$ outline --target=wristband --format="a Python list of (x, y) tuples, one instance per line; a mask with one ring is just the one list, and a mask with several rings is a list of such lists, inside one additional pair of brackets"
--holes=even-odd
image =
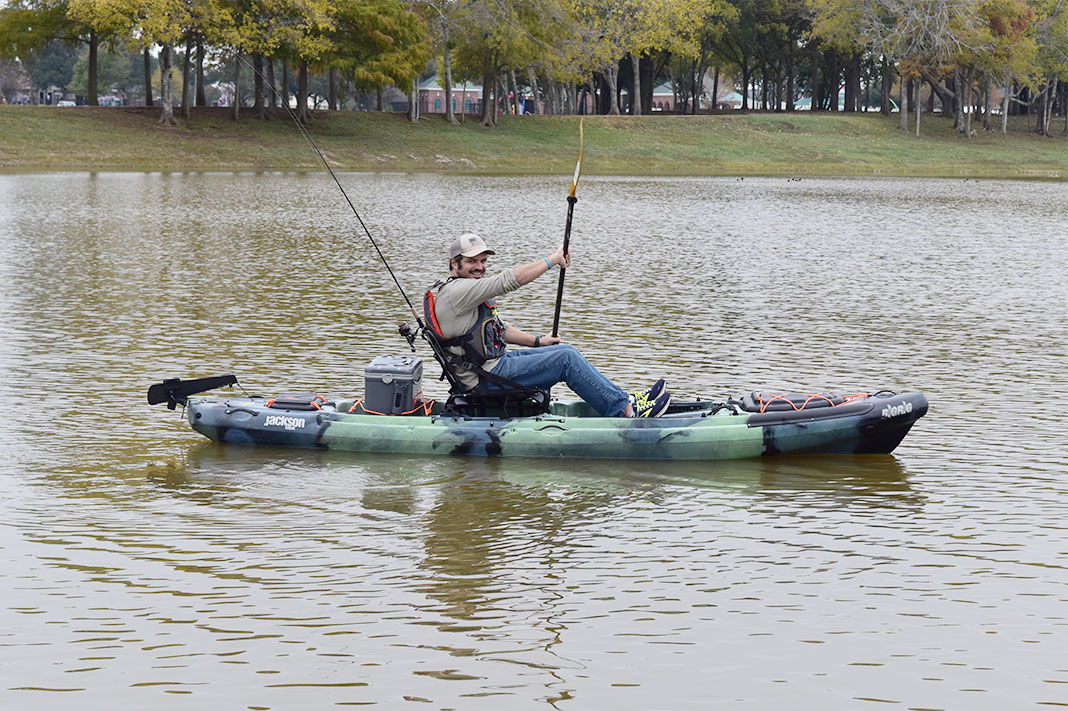
[(534, 346), (532, 347), (540, 347), (540, 344), (541, 336), (539, 335), (535, 337), (534, 342)]
[(547, 256), (543, 258), (548, 266), (548, 270), (551, 270), (553, 267), (553, 265)]

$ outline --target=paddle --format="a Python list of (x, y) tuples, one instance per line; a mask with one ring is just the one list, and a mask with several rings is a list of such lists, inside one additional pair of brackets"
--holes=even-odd
[[(580, 175), (583, 152), (583, 119), (580, 119), (580, 152), (571, 184), (568, 199), (568, 209), (563, 246), (564, 255), (568, 254), (574, 205), (577, 201), (576, 193), (577, 185)], [(560, 270), (552, 331), (550, 335), (557, 337), (558, 333), (566, 268), (561, 265)]]

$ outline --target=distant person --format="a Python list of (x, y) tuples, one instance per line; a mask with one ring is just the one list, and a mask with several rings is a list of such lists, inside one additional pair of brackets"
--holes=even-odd
[[(629, 394), (611, 382), (584, 358), (575, 347), (563, 344), (558, 336), (529, 334), (501, 320), (497, 313), (495, 298), (529, 283), (555, 266), (570, 267), (571, 256), (560, 248), (550, 256), (486, 277), (488, 257), (495, 254), (477, 234), (463, 234), (452, 243), (449, 254), (450, 275), (432, 285), (424, 297), (424, 314), (428, 327), (434, 331), (448, 351), (493, 374), (531, 388), (547, 389), (562, 381), (601, 415), (607, 417), (659, 417), (667, 411), (672, 398), (661, 378), (649, 389)], [(457, 376), (468, 389), (480, 388), (491, 391), (496, 387), (491, 383), (480, 383), (478, 372), (457, 367)], [(506, 344), (521, 345), (529, 348), (508, 351)]]

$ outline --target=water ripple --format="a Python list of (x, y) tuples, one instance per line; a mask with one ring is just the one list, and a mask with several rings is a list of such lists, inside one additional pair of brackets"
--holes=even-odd
[[(4, 594), (0, 698), (14, 706), (101, 708), (115, 701), (160, 707), (250, 708), (427, 702), (442, 708), (561, 706), (682, 709), (715, 706), (846, 708), (881, 702), (912, 708), (970, 709), (1065, 703), (1068, 559), (1068, 465), (1060, 394), (1068, 390), (1064, 282), (1068, 256), (1054, 240), (1065, 224), (1065, 184), (970, 181), (589, 178), (577, 207), (563, 316), (564, 335), (621, 384), (643, 384), (663, 374), (679, 395), (736, 396), (757, 388), (923, 389), (933, 407), (893, 457), (809, 457), (714, 463), (489, 461), (217, 447), (200, 439), (173, 413), (144, 405), (144, 386), (161, 378), (235, 371), (258, 394), (301, 388), (340, 396), (362, 392), (362, 368), (375, 354), (404, 352), (395, 324), (411, 316), (322, 174), (100, 174), (0, 176), (0, 454), (8, 465), (0, 479), (0, 580)], [(460, 231), (482, 232), (498, 252), (493, 268), (538, 258), (559, 243), (566, 180), (351, 174), (341, 176), (410, 296), (444, 271), (444, 245)], [(541, 279), (502, 300), (508, 319), (530, 330), (548, 330), (556, 283)], [(428, 377), (427, 392), (441, 396), (445, 385)]]

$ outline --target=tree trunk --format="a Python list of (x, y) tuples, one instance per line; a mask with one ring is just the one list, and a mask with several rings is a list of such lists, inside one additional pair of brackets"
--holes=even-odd
[[(794, 100), (795, 89), (794, 80), (794, 66), (793, 43), (791, 40), (791, 50), (787, 53), (786, 60), (786, 112), (794, 112), (796, 108)], [(717, 84), (718, 82), (718, 70), (717, 72)]]
[(518, 85), (516, 78), (514, 67), (510, 67), (508, 73), (508, 78), (514, 106), (513, 115), (520, 115), (525, 108), (521, 109), (521, 98)]
[(606, 66), (602, 74), (605, 84), (605, 90), (609, 100), (609, 107), (607, 111), (607, 115), (620, 115), (620, 112), (617, 97), (618, 65), (614, 64)]
[[(281, 98), (283, 105), (287, 110), (291, 107), (290, 92), (290, 71), (289, 60), (283, 57), (282, 64)], [(380, 102), (379, 111), (381, 111), (381, 100)]]
[(955, 67), (953, 71), (953, 79), (955, 98), (952, 105), (954, 113), (954, 127), (957, 133), (966, 134), (965, 106), (966, 102), (966, 95), (963, 75), (959, 67)]
[(531, 88), (532, 96), (532, 104), (534, 116), (543, 114), (539, 97), (538, 86), (533, 66), (528, 67), (528, 77)]
[(172, 79), (171, 75), (173, 47), (171, 43), (164, 43), (161, 48), (159, 60), (161, 75), (161, 113), (159, 122), (168, 126), (176, 126), (176, 121), (173, 114), (172, 89)]
[(446, 103), (446, 120), (451, 124), (456, 124), (457, 122), (455, 115), (452, 81), (451, 51), (448, 24), (442, 18), (442, 29), (444, 42), (443, 61), (444, 77), (443, 75)]
[(204, 69), (205, 49), (202, 40), (198, 38), (196, 48), (196, 79), (195, 106), (199, 107), (203, 107), (207, 106), (205, 82), (204, 81)]
[(642, 115), (642, 104), (640, 58), (637, 52), (631, 52), (631, 61), (633, 78), (632, 82), (631, 97), (631, 114), (637, 116)]
[(641, 87), (640, 91), (641, 107), (643, 115), (647, 115), (651, 113), (653, 108), (654, 73), (653, 60), (647, 56), (642, 56), (639, 60), (639, 68)]
[(192, 34), (188, 34), (186, 39), (185, 56), (183, 64), (182, 79), (181, 110), (181, 115), (183, 119), (188, 119), (190, 115), (189, 98), (190, 100), (190, 88), (191, 64), (193, 49)]
[(789, 77), (791, 70), (786, 68), (791, 64), (786, 56), (780, 59), (777, 70), (777, 80), (776, 111), (785, 111), (790, 101), (787, 96), (788, 86), (792, 88), (792, 81)]
[(780, 112), (783, 110), (784, 98), (784, 88), (783, 86), (784, 76), (782, 64), (785, 60), (781, 58), (774, 64), (773, 108), (775, 112)]
[(487, 127), (494, 127), (494, 122), (492, 108), (492, 88), (495, 81), (493, 74), (487, 71), (483, 77), (482, 100), (482, 112), (480, 120), (480, 124)]
[(328, 109), (331, 111), (336, 111), (338, 107), (337, 73), (335, 69), (331, 68), (328, 74)]
[(851, 64), (854, 86), (853, 90), (855, 98), (855, 104), (854, 111), (858, 112), (863, 110), (866, 103), (866, 95), (862, 90), (862, 81), (864, 72), (861, 65), (862, 53), (858, 51), (853, 55)]
[(748, 110), (749, 88), (749, 73), (748, 62), (743, 62), (741, 67), (742, 71), (742, 82), (743, 92), (741, 110)]
[(922, 102), (919, 97), (922, 84), (918, 80), (916, 83), (916, 100), (914, 101), (915, 107), (915, 133), (916, 137), (920, 137), (920, 129), (922, 106)]
[(1058, 80), (1050, 77), (1047, 81), (1047, 93), (1045, 103), (1045, 118), (1043, 128), (1043, 135), (1047, 137), (1051, 137), (1049, 130), (1050, 125), (1052, 120), (1052, 116), (1056, 94), (1057, 84)]
[(1003, 135), (1007, 133), (1007, 126), (1008, 112), (1010, 107), (1012, 90), (1012, 86), (1010, 82), (1006, 81), (1003, 88), (1003, 92), (1000, 131)]
[(95, 30), (90, 30), (88, 57), (87, 100), (89, 106), (99, 106), (98, 95), (98, 46), (99, 42), (97, 34)]
[(599, 72), (594, 75), (596, 101), (593, 112), (596, 115), (606, 115), (610, 109), (611, 100), (607, 93), (606, 82), (602, 74)]
[(1019, 86), (1013, 82), (1012, 87), (1012, 99), (1009, 105), (1009, 111), (1012, 116), (1028, 115), (1029, 103), (1030, 102), (1029, 89), (1027, 86)]
[(307, 124), (309, 118), (307, 105), (308, 101), (308, 62), (302, 59), (299, 66), (298, 75), (297, 108), (297, 117), (301, 124)]
[(376, 89), (376, 112), (384, 112), (384, 102), (383, 89), (380, 87)]
[(761, 64), (761, 97), (762, 105), (761, 107), (763, 111), (767, 111), (769, 107), (768, 96), (768, 74), (767, 65), (766, 62)]
[(261, 120), (266, 120), (266, 110), (264, 98), (265, 92), (263, 78), (264, 69), (263, 62), (263, 55), (257, 52), (253, 54), (254, 80), (254, 109), (256, 117)]
[(828, 111), (837, 112), (839, 109), (839, 100), (841, 77), (841, 72), (838, 62), (837, 53), (833, 51), (829, 53), (825, 82), (829, 94), (826, 98)]
[[(956, 119), (955, 107), (960, 94), (959, 86), (961, 82), (951, 78), (949, 81), (954, 84), (953, 89), (943, 85), (933, 76), (929, 72), (923, 71), (923, 78), (931, 88), (931, 93), (928, 98), (928, 113), (933, 113), (934, 109), (934, 98), (936, 94), (941, 104), (944, 118), (948, 118), (953, 115)], [(960, 70), (955, 70), (955, 74), (959, 71)], [(955, 128), (959, 127), (955, 124)]]
[(718, 103), (718, 92), (719, 86), (720, 70), (718, 66), (714, 66), (713, 96), (712, 98), (713, 104), (713, 110), (717, 110), (719, 108)]
[(1044, 91), (1039, 94), (1034, 133), (1039, 135), (1043, 135), (1043, 120), (1045, 113), (1045, 106), (1044, 106), (1046, 95)]
[(974, 108), (972, 98), (972, 87), (974, 76), (974, 65), (968, 67), (965, 77), (965, 83), (962, 94), (961, 104), (968, 109), (964, 118), (965, 127), (965, 135), (970, 138), (972, 134), (971, 127), (972, 117), (974, 112)]
[(900, 78), (899, 93), (899, 129), (908, 132), (908, 120), (909, 106), (908, 102), (909, 96), (908, 82), (903, 73)]
[(273, 57), (267, 60), (266, 72), (267, 70), (267, 82), (270, 88), (269, 91), (269, 106), (273, 109), (278, 107), (278, 94), (274, 69), (274, 62)]
[(1051, 121), (1054, 98), (1055, 85), (1053, 79), (1047, 78), (1046, 83), (1038, 103), (1036, 115), (1037, 115), (1035, 132), (1046, 137), (1050, 137), (1049, 126)]
[(891, 82), (892, 84), (890, 65), (888, 56), (883, 55), (883, 68), (880, 91), (881, 96), (880, 111), (881, 115), (888, 117), (891, 113), (890, 96)]
[(496, 67), (493, 77), (494, 79), (491, 89), (493, 96), (493, 100), (491, 106), (491, 120), (494, 127), (498, 124), (499, 118), (501, 98), (500, 85), (499, 67)]
[(691, 115), (696, 115), (699, 108), (700, 97), (703, 87), (703, 80), (704, 66), (702, 62), (694, 59), (694, 68), (692, 84), (690, 112)]
[(993, 79), (988, 76), (985, 83), (984, 114), (983, 126), (985, 131), (992, 131), (992, 101)]
[(153, 89), (151, 79), (152, 79), (150, 50), (146, 47), (143, 54), (144, 72), (145, 102), (144, 105), (147, 107), (153, 107)]
[(418, 122), (420, 114), (418, 99), (418, 87), (413, 83), (412, 89), (408, 93), (408, 106), (407, 117), (410, 122), (414, 123)]
[(851, 57), (846, 67), (845, 88), (844, 102), (843, 111), (847, 113), (855, 113), (857, 104), (857, 93), (855, 90), (855, 83), (858, 79), (857, 74), (859, 71), (859, 55), (855, 52)]
[(812, 70), (811, 83), (811, 96), (810, 111), (815, 111), (819, 110), (821, 99), (820, 90), (819, 53), (818, 46), (818, 42), (810, 42), (811, 48), (810, 57)]
[(231, 109), (231, 120), (238, 121), (240, 117), (240, 105), (241, 101), (240, 88), (240, 54), (235, 54), (234, 59), (234, 73), (233, 77), (234, 85), (233, 99)]

